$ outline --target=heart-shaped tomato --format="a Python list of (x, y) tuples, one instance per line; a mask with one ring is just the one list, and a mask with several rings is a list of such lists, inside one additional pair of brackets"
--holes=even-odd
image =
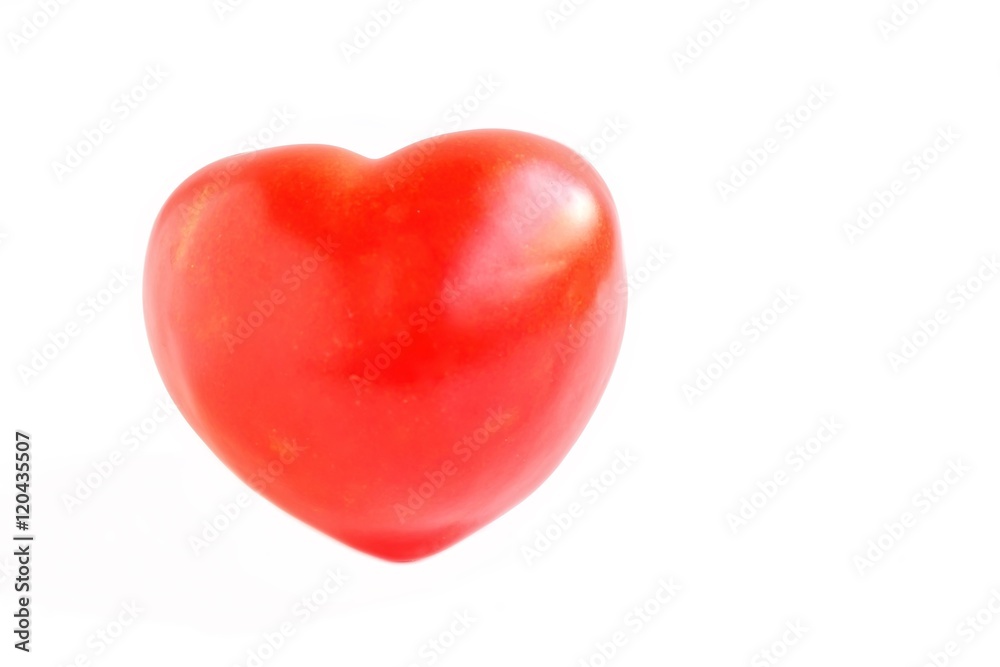
[(617, 215), (608, 189), (595, 171), (572, 150), (546, 139), (515, 131), (485, 130), (439, 136), (375, 161), (331, 146), (303, 145), (269, 149), (216, 162), (191, 176), (170, 196), (153, 227), (144, 274), (144, 309), (151, 349), (168, 390), (189, 423), (228, 467), (269, 500), (301, 520), (357, 549), (390, 560), (414, 560), (443, 550), (503, 514), (537, 488), (562, 460), (587, 423), (609, 379), (623, 336), (627, 293)]

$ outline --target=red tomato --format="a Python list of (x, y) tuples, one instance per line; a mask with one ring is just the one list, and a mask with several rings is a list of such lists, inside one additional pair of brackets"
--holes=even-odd
[(369, 159), (340, 148), (313, 144), (275, 148), (218, 161), (191, 176), (169, 197), (154, 226), (144, 269), (144, 310), (152, 352), (167, 389), (192, 427), (230, 469), (258, 492), (294, 516), (356, 549), (393, 561), (412, 561), (443, 550), (503, 514), (537, 488), (552, 472), (582, 432), (609, 379), (623, 336), (627, 291), (617, 217), (610, 193), (597, 173), (573, 151), (548, 139), (513, 131), (487, 130), (451, 134), (423, 141), (381, 159)]

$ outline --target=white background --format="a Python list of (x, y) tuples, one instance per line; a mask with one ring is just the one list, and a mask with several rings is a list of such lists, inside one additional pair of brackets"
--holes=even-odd
[[(1000, 613), (972, 637), (959, 626), (1000, 591), (998, 400), (1000, 280), (975, 282), (983, 260), (1000, 252), (997, 199), (1000, 50), (996, 36), (1000, 5), (990, 0), (926, 2), (895, 31), (878, 24), (893, 15), (892, 1), (708, 0), (673, 2), (590, 0), (561, 22), (546, 14), (559, 0), (407, 0), (388, 26), (349, 62), (342, 48), (385, 2), (247, 1), (223, 12), (209, 0), (68, 2), (32, 33), (39, 2), (8, 0), (1, 11), (0, 88), (3, 92), (0, 218), (3, 325), (2, 431), (12, 453), (14, 429), (30, 431), (34, 444), (34, 652), (13, 651), (11, 549), (1, 548), (3, 665), (253, 665), (247, 654), (288, 620), (296, 633), (262, 664), (300, 667), (430, 665), (429, 646), (465, 611), (476, 621), (433, 665), (604, 665), (597, 646), (621, 630), (627, 640), (607, 665), (763, 665), (774, 643), (794, 638), (780, 665), (922, 665), (953, 640), (959, 652), (947, 664), (995, 665), (1000, 653)], [(143, 425), (166, 394), (152, 362), (141, 316), (140, 278), (145, 245), (158, 209), (175, 186), (204, 164), (258, 144), (333, 143), (370, 156), (384, 155), (436, 131), (504, 126), (542, 134), (590, 152), (619, 206), (628, 265), (635, 279), (624, 346), (609, 389), (583, 436), (555, 474), (520, 506), (459, 545), (420, 563), (394, 566), (352, 551), (257, 499), (199, 556), (188, 542), (245, 489), (178, 416), (163, 422), (135, 452), (123, 447), (122, 434)], [(569, 529), (529, 563), (523, 549), (581, 494), (581, 487), (627, 450), (638, 460)], [(338, 569), (350, 580), (303, 624), (292, 608)], [(844, 427), (800, 470), (785, 457), (831, 417)], [(860, 236), (845, 229), (898, 178), (906, 191)], [(718, 186), (773, 137), (778, 149), (724, 202)], [(671, 578), (682, 590), (638, 629), (625, 616)], [(107, 117), (113, 130), (67, 175), (54, 167)], [(754, 341), (743, 331), (774, 302), (778, 289), (792, 292), (795, 304)], [(901, 366), (890, 359), (939, 308), (948, 320)], [(25, 382), (21, 369), (71, 322), (80, 332)], [(86, 499), (67, 508), (67, 499), (117, 449), (124, 460)], [(885, 529), (909, 512), (916, 518), (870, 567), (858, 564)], [(944, 127), (959, 137), (914, 181), (913, 164)], [(969, 469), (928, 506), (913, 499), (948, 471), (950, 461)], [(108, 649), (97, 637), (133, 601), (143, 610)], [(95, 317), (78, 304), (103, 297), (115, 271), (126, 271), (129, 284)], [(452, 109), (491, 76), (500, 85), (457, 124)], [(13, 457), (3, 455), (1, 513), (13, 516)], [(701, 370), (718, 378), (693, 402), (683, 392)], [(756, 515), (734, 532), (731, 517), (746, 499), (758, 502)], [(745, 348), (724, 372), (709, 365), (735, 341)], [(789, 476), (772, 498), (750, 497), (778, 471)], [(709, 21), (701, 52), (687, 64), (676, 60)], [(658, 272), (640, 268), (661, 247), (673, 256)], [(276, 110), (295, 115), (278, 134), (265, 132)], [(790, 135), (781, 120), (797, 110), (804, 120)], [(122, 94), (144, 98), (122, 118)], [(814, 86), (833, 95), (805, 109)], [(166, 76), (158, 84), (144, 72), (158, 66)], [(786, 623), (801, 624), (801, 639), (785, 633)], [(952, 291), (971, 282), (971, 301)]]

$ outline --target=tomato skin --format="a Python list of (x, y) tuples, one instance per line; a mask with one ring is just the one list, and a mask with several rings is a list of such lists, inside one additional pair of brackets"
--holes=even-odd
[(153, 228), (144, 269), (144, 312), (152, 352), (167, 389), (190, 425), (232, 471), (279, 507), (342, 542), (383, 559), (408, 562), (439, 552), (500, 516), (536, 489), (552, 472), (582, 432), (608, 382), (623, 337), (627, 293), (618, 220), (610, 193), (598, 174), (569, 148), (540, 137), (515, 131), (483, 130), (441, 135), (375, 161), (331, 146), (305, 145), (272, 148), (223, 160), (196, 172), (171, 194)]

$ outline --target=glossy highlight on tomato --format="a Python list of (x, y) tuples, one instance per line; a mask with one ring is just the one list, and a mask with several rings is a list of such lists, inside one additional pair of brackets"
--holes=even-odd
[(273, 503), (317, 529), (358, 550), (392, 561), (411, 561), (439, 552), (493, 521), (533, 492), (553, 471), (583, 431), (608, 382), (623, 338), (627, 293), (619, 225), (611, 195), (597, 172), (571, 149), (543, 137), (507, 130), (480, 130), (438, 136), (375, 160), (329, 145), (294, 145), (234, 156), (199, 170), (173, 192), (153, 225), (144, 272), (144, 310), (151, 350), (167, 389), (188, 422), (227, 467)]

